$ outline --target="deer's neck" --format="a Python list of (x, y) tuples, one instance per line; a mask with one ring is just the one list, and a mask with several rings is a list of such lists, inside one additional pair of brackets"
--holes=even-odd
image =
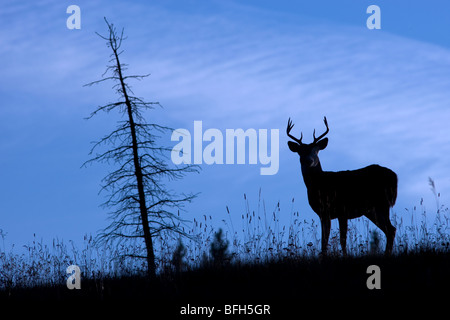
[(303, 164), (301, 167), (304, 182), (307, 188), (314, 188), (319, 186), (320, 182), (322, 179), (321, 178), (324, 172), (323, 171), (320, 162), (314, 167), (305, 167)]

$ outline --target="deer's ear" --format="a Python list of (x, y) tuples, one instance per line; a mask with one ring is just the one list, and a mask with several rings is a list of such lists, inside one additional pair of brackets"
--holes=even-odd
[(323, 139), (318, 142), (317, 141), (316, 147), (320, 150), (322, 150), (326, 148), (328, 143), (328, 138), (325, 138)]
[(299, 151), (300, 145), (294, 142), (290, 141), (288, 141), (288, 145), (290, 150), (293, 152), (297, 153)]

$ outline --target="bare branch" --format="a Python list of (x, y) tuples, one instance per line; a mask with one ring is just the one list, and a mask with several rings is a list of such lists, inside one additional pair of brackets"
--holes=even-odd
[(125, 75), (128, 66), (119, 59), (123, 52), (121, 48), (124, 40), (124, 29), (118, 32), (114, 25), (105, 18), (108, 30), (108, 36), (97, 34), (112, 51), (109, 62), (101, 79), (85, 84), (89, 87), (109, 81), (113, 83), (112, 89), (119, 95), (118, 101), (101, 106), (94, 110), (87, 119), (103, 111), (107, 113), (113, 111), (118, 112), (121, 117), (126, 120), (118, 122), (118, 127), (99, 141), (95, 142), (89, 154), (93, 157), (85, 162), (83, 166), (96, 162), (104, 162), (118, 166), (103, 178), (100, 192), (107, 191), (108, 195), (101, 206), (114, 209), (108, 213), (111, 222), (98, 236), (98, 241), (122, 241), (142, 239), (145, 246), (146, 256), (142, 255), (138, 252), (132, 252), (129, 256), (146, 258), (150, 276), (155, 274), (155, 259), (152, 238), (164, 231), (191, 237), (184, 232), (182, 225), (185, 221), (178, 214), (174, 214), (171, 210), (183, 208), (184, 204), (193, 200), (196, 195), (180, 195), (166, 188), (164, 181), (182, 178), (186, 173), (199, 171), (199, 167), (186, 165), (174, 167), (170, 166), (168, 160), (172, 148), (158, 145), (159, 137), (172, 129), (166, 126), (152, 123), (147, 123), (144, 117), (145, 111), (161, 106), (159, 102), (147, 102), (142, 98), (136, 97), (127, 82), (134, 79), (140, 81), (151, 74), (137, 75)]

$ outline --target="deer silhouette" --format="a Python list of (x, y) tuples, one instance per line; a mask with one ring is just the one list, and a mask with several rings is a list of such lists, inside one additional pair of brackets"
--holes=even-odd
[(307, 189), (308, 201), (311, 207), (320, 218), (322, 234), (321, 243), (322, 254), (326, 255), (332, 219), (339, 219), (340, 241), (344, 257), (347, 253), (346, 248), (347, 228), (348, 220), (364, 215), (385, 233), (387, 241), (386, 246), (386, 254), (391, 254), (396, 231), (389, 218), (390, 209), (395, 203), (397, 195), (397, 175), (390, 169), (377, 165), (371, 165), (357, 170), (334, 172), (323, 171), (318, 155), (319, 151), (325, 149), (328, 143), (328, 138), (324, 138), (329, 129), (326, 117), (323, 119), (327, 130), (316, 139), (314, 130), (313, 135), (314, 141), (310, 144), (302, 143), (303, 134), (299, 140), (290, 134), (294, 125), (289, 117), (287, 131), (287, 136), (296, 142), (288, 141), (289, 149), (299, 155), (303, 179)]

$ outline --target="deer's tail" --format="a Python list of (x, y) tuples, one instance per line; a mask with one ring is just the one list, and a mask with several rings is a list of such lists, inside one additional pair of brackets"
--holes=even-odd
[(387, 194), (387, 200), (389, 204), (390, 208), (394, 206), (396, 201), (397, 195), (398, 178), (396, 174), (393, 171), (389, 170), (389, 173), (387, 181), (387, 190), (386, 188)]

